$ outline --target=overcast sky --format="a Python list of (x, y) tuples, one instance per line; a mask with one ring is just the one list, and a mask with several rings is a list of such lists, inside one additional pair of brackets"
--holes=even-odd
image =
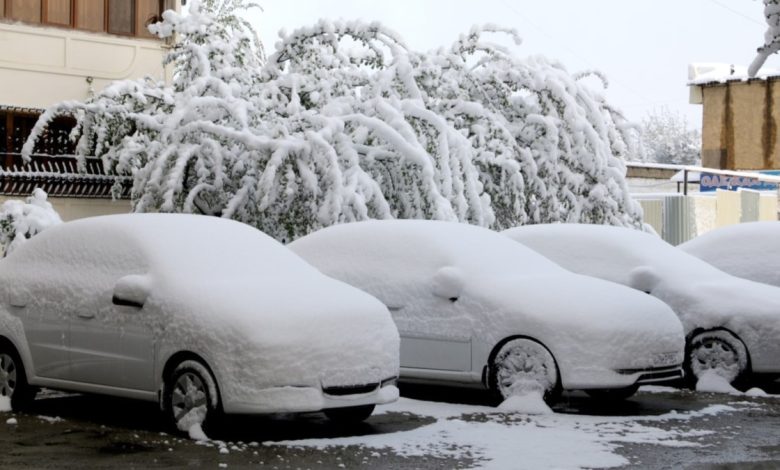
[[(313, 23), (321, 18), (378, 20), (398, 32), (412, 49), (425, 50), (449, 44), (473, 24), (494, 23), (516, 28), (525, 41), (518, 51), (522, 55), (540, 54), (559, 60), (571, 71), (598, 69), (606, 74), (611, 84), (606, 96), (631, 119), (639, 121), (650, 111), (664, 106), (683, 114), (691, 126), (700, 127), (701, 106), (688, 104), (687, 75), (690, 62), (718, 62), (748, 66), (762, 42), (766, 27), (763, 16), (763, 3), (759, 0), (419, 0), (259, 0), (264, 9), (262, 13), (252, 15), (252, 20), (269, 52), (273, 50), (280, 28), (289, 31)], [(780, 67), (780, 58), (775, 54), (764, 67)]]

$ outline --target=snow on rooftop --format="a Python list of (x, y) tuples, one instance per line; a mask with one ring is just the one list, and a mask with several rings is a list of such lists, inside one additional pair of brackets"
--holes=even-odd
[[(746, 81), (749, 79), (748, 74), (748, 67), (740, 65), (721, 63), (693, 63), (689, 65), (688, 80), (688, 85), (701, 85), (715, 83), (725, 83), (731, 81)], [(762, 68), (755, 78), (762, 79), (776, 76), (780, 76), (780, 69)]]

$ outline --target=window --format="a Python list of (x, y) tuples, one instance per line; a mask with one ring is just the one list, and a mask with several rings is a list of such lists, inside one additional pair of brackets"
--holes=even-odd
[(158, 21), (165, 6), (174, 4), (172, 0), (0, 0), (0, 17), (30, 23), (67, 27), (96, 32), (105, 32), (118, 35), (155, 38), (147, 29), (148, 24)]
[[(24, 144), (38, 118), (38, 114), (32, 111), (0, 110), (0, 156), (2, 156), (1, 167), (6, 168), (21, 164), (21, 151)], [(69, 135), (76, 122), (71, 118), (62, 117), (57, 119), (50, 125), (36, 144), (33, 154), (46, 156), (71, 155), (74, 151), (74, 145), (70, 140)]]
[(71, 0), (45, 0), (44, 15), (44, 23), (65, 26), (70, 26), (72, 23), (71, 19), (72, 13), (72, 7)]
[(91, 31), (105, 31), (105, 3), (101, 1), (89, 0), (75, 0), (75, 27), (79, 29), (83, 29)]
[(12, 19), (32, 23), (41, 23), (41, 10), (42, 0), (8, 0), (9, 4), (7, 7), (10, 11), (8, 16)]
[(134, 34), (135, 20), (134, 12), (136, 3), (132, 0), (108, 0), (108, 32), (115, 34), (130, 35)]

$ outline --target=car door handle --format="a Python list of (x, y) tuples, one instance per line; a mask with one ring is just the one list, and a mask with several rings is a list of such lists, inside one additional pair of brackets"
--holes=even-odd
[(86, 319), (93, 319), (95, 316), (95, 314), (90, 312), (79, 312), (78, 315), (79, 318)]

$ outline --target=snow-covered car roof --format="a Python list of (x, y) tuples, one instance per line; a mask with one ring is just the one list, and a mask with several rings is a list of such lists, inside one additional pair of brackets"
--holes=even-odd
[[(566, 273), (564, 269), (537, 253), (484, 228), (466, 224), (424, 220), (378, 220), (338, 225), (319, 230), (290, 244), (294, 251), (305, 254), (305, 259), (311, 262), (320, 256), (330, 259), (334, 253), (343, 252), (351, 257), (359, 250), (380, 251), (387, 255), (381, 257), (383, 263), (392, 263), (397, 260), (392, 254), (413, 250), (417, 255), (417, 266), (429, 265), (433, 270), (443, 266), (454, 266), (476, 274), (489, 270), (491, 274), (500, 274), (504, 271), (516, 276), (520, 273), (532, 276), (547, 274)], [(398, 269), (402, 271), (408, 268), (399, 264)]]
[[(4, 263), (44, 261), (53, 255), (62, 260), (71, 257), (82, 257), (84, 252), (93, 253), (98, 260), (102, 254), (115, 265), (126, 264), (136, 270), (141, 263), (148, 271), (160, 274), (175, 273), (177, 277), (197, 276), (216, 273), (233, 277), (248, 276), (301, 276), (317, 273), (314, 269), (279, 243), (251, 226), (222, 218), (181, 214), (124, 214), (86, 218), (52, 227), (38, 235), (7, 258)], [(83, 258), (70, 260), (84, 262)]]
[(706, 233), (678, 246), (682, 250), (701, 259), (730, 274), (740, 277), (780, 287), (780, 222), (774, 221), (763, 221), (737, 224), (719, 228)]
[[(508, 229), (502, 233), (575, 272), (581, 272), (629, 285), (630, 267), (651, 266), (662, 275), (684, 278), (691, 277), (698, 280), (711, 277), (721, 277), (725, 274), (707, 263), (675, 248), (656, 235), (629, 228), (589, 224), (538, 224)], [(606, 252), (612, 259), (603, 259)]]

